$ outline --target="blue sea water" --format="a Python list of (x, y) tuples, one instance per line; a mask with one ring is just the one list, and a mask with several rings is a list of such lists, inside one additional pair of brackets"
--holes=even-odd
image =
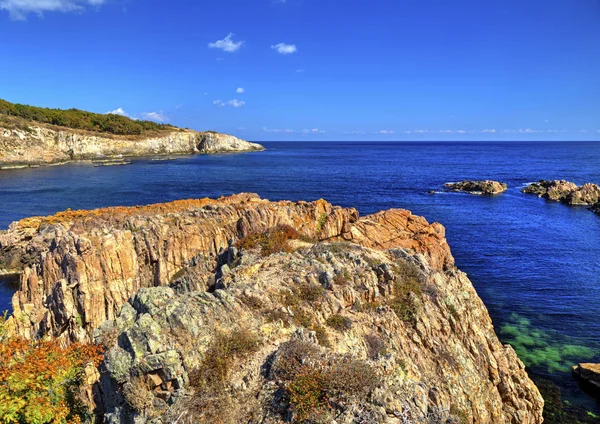
[[(27, 216), (50, 214), (67, 208), (82, 209), (106, 206), (146, 204), (184, 198), (215, 197), (246, 191), (271, 199), (310, 200), (324, 198), (337, 205), (356, 207), (362, 215), (389, 208), (405, 208), (445, 225), (448, 239), (459, 268), (467, 272), (490, 312), (500, 338), (513, 344), (533, 372), (550, 377), (559, 384), (569, 399), (597, 411), (599, 403), (582, 394), (569, 375), (568, 365), (582, 361), (600, 361), (600, 217), (583, 208), (572, 208), (520, 193), (520, 189), (528, 183), (542, 179), (566, 179), (581, 184), (587, 182), (600, 183), (600, 143), (360, 143), (356, 142), (296, 143), (265, 143), (268, 151), (238, 155), (185, 156), (172, 161), (136, 160), (129, 166), (97, 167), (81, 164), (0, 172), (0, 228), (6, 228), (10, 222)], [(454, 193), (427, 194), (431, 190), (440, 191), (444, 183), (464, 179), (492, 179), (507, 182), (510, 190), (500, 196), (486, 197)], [(9, 308), (13, 287), (0, 284), (0, 309)]]

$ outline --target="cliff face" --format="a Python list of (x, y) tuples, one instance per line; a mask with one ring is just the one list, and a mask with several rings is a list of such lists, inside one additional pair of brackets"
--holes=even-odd
[[(304, 414), (318, 414), (317, 422), (405, 423), (410, 422), (541, 423), (543, 401), (511, 347), (500, 344), (486, 309), (465, 274), (455, 269), (443, 227), (403, 210), (391, 210), (360, 218), (356, 210), (336, 207), (326, 202), (270, 202), (248, 193), (215, 200), (202, 199), (132, 208), (113, 208), (90, 211), (68, 211), (49, 217), (32, 218), (16, 222), (0, 238), (0, 262), (22, 270), (21, 288), (13, 298), (12, 330), (26, 337), (52, 335), (65, 340), (98, 341), (108, 348), (96, 394), (98, 407), (108, 422), (171, 422), (182, 417), (207, 422), (300, 422)], [(299, 232), (276, 254), (268, 251), (280, 241), (272, 229), (286, 224), (285, 234)], [(271, 229), (267, 240), (256, 235)], [(307, 413), (304, 401), (314, 406)]]
[(232, 136), (210, 132), (199, 133), (191, 130), (177, 130), (150, 137), (140, 138), (101, 135), (71, 130), (66, 128), (62, 130), (38, 125), (30, 125), (27, 129), (15, 128), (0, 128), (0, 169), (37, 165), (58, 164), (78, 160), (88, 160), (128, 156), (233, 152), (256, 151), (263, 150), (262, 146), (244, 141)]

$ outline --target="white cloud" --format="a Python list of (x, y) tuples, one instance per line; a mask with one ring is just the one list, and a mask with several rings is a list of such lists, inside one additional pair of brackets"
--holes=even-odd
[(99, 6), (103, 4), (105, 0), (0, 0), (0, 10), (6, 10), (12, 19), (17, 20), (25, 20), (27, 15), (31, 13), (42, 15), (46, 12), (72, 12), (84, 10), (87, 6)]
[(424, 134), (428, 132), (428, 130), (424, 129), (418, 129), (414, 130), (414, 132), (420, 134)]
[(236, 93), (241, 94), (245, 93), (245, 89), (241, 87), (239, 87), (236, 89)]
[(325, 133), (325, 131), (317, 128), (312, 128), (314, 129), (305, 129), (302, 131), (304, 134), (315, 133)]
[(244, 42), (244, 41), (235, 42), (233, 39), (234, 33), (229, 33), (224, 39), (208, 44), (209, 48), (215, 48), (220, 49), (226, 52), (234, 52), (240, 49)]
[(586, 134), (590, 131), (583, 129), (579, 131), (581, 132), (579, 133)]
[(280, 44), (272, 45), (271, 48), (275, 50), (279, 53), (283, 55), (286, 55), (291, 54), (297, 52), (297, 46), (283, 43), (278, 43)]
[(124, 116), (128, 117), (129, 115), (120, 107), (112, 111), (106, 112), (106, 114), (111, 114)]
[(377, 133), (383, 135), (392, 135), (396, 133), (395, 131), (391, 130), (381, 130)]
[(244, 127), (237, 127), (237, 130), (244, 131), (242, 130), (246, 130), (246, 128)]
[(266, 127), (263, 127), (263, 131), (265, 132), (280, 133), (294, 133), (295, 131), (291, 129), (270, 129)]
[(234, 107), (234, 108), (238, 108), (242, 107), (246, 104), (245, 101), (242, 101), (237, 99), (233, 99), (229, 101), (228, 100), (227, 104)]
[(217, 107), (231, 106), (235, 108), (239, 108), (244, 106), (246, 103), (243, 101), (237, 99), (233, 99), (228, 101), (216, 100), (213, 101), (213, 105)]
[(154, 121), (159, 122), (163, 122), (168, 121), (168, 116), (164, 115), (162, 111), (158, 112), (154, 112), (142, 113), (142, 117), (145, 119)]
[(451, 130), (439, 130), (439, 133), (452, 133), (455, 131)]
[(298, 69), (297, 68), (296, 73), (303, 73), (306, 71), (303, 69)]
[(481, 131), (484, 133), (496, 133), (496, 129), (485, 129)]
[(542, 132), (541, 130), (537, 130), (529, 128), (525, 129), (519, 129), (518, 132), (521, 133), (529, 133), (527, 134), (533, 133), (537, 133)]

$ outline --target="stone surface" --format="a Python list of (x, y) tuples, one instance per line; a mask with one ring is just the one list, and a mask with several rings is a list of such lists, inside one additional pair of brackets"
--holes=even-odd
[(600, 364), (588, 363), (581, 363), (575, 366), (574, 366), (572, 370), (574, 374), (583, 380), (589, 383), (597, 389), (600, 390)]
[(16, 128), (4, 128), (0, 125), (0, 169), (4, 169), (44, 165), (55, 165), (80, 160), (101, 160), (109, 158), (113, 159), (127, 157), (184, 154), (259, 151), (264, 149), (261, 145), (247, 142), (232, 136), (213, 132), (198, 132), (180, 129), (162, 132), (149, 137), (138, 136), (132, 137), (102, 134), (72, 130), (67, 128), (51, 127), (36, 124), (29, 126), (27, 130)]
[(483, 181), (462, 181), (454, 183), (446, 183), (444, 186), (454, 191), (465, 192), (473, 194), (484, 195), (495, 195), (503, 193), (507, 190), (507, 184), (495, 181), (489, 180)]
[[(298, 338), (310, 343), (325, 357), (355, 359), (372, 366), (380, 380), (366, 400), (345, 409), (329, 422), (344, 423), (466, 422), (471, 423), (542, 423), (543, 400), (511, 347), (501, 345), (485, 307), (465, 274), (457, 270), (445, 237), (444, 227), (404, 210), (389, 210), (360, 218), (355, 209), (335, 207), (323, 200), (312, 202), (270, 202), (252, 194), (241, 194), (215, 200), (200, 199), (130, 208), (110, 208), (91, 211), (67, 211), (53, 216), (29, 218), (15, 223), (0, 236), (0, 262), (22, 272), (20, 289), (13, 298), (14, 314), (9, 321), (13, 331), (25, 337), (52, 335), (66, 341), (101, 342), (107, 349), (93, 398), (106, 423), (168, 423), (185, 416), (202, 422), (202, 401), (215, 406), (229, 418), (204, 422), (241, 422), (282, 423), (294, 417), (279, 380), (270, 370), (285, 343)], [(218, 335), (237, 331), (249, 331), (259, 339), (259, 348), (247, 356), (235, 358), (224, 386), (204, 399), (190, 383), (190, 373), (205, 361)], [(235, 246), (234, 240), (284, 224), (303, 234), (290, 251), (263, 256), (260, 250)], [(342, 332), (326, 325), (331, 316), (343, 316), (351, 324)], [(391, 306), (397, 298), (409, 302), (410, 314), (402, 314)], [(405, 298), (398, 292), (406, 283), (411, 288)]]
[(598, 185), (589, 183), (579, 186), (571, 182), (563, 180), (542, 180), (538, 182), (530, 184), (522, 190), (524, 193), (533, 194), (546, 199), (563, 203), (570, 205), (575, 205), (592, 206), (592, 210), (598, 210), (593, 206), (600, 202), (600, 188)]
[[(226, 289), (213, 292), (187, 290), (179, 282), (204, 274), (207, 270), (201, 263), (188, 267), (172, 287), (144, 288), (132, 297), (116, 319), (105, 322), (96, 333), (96, 341), (104, 340), (106, 334), (120, 334), (109, 348), (99, 404), (108, 423), (143, 422), (171, 422), (183, 414), (202, 421), (197, 404), (201, 401), (194, 389), (187, 384), (190, 374), (205, 358), (217, 332), (250, 331), (260, 339), (260, 348), (249, 356), (235, 362), (225, 387), (209, 400), (227, 408), (227, 422), (283, 423), (290, 413), (288, 404), (278, 398), (281, 385), (269, 370), (283, 344), (302, 335), (327, 355), (339, 354), (364, 361), (372, 366), (381, 377), (381, 382), (366, 403), (348, 409), (336, 417), (336, 423), (430, 423), (434, 416), (442, 422), (495, 423), (541, 423), (543, 400), (511, 347), (502, 345), (496, 336), (486, 309), (465, 274), (457, 270), (431, 267), (423, 255), (406, 248), (373, 249), (346, 242), (325, 242), (300, 248), (293, 253), (279, 253), (264, 257), (255, 252), (242, 251), (241, 261), (234, 257), (224, 283)], [(415, 296), (415, 319), (411, 323), (400, 319), (386, 303), (394, 297), (394, 281), (402, 278), (402, 270), (407, 266), (417, 268), (422, 275), (421, 288)], [(141, 377), (152, 379), (153, 396), (165, 401), (141, 410), (133, 408), (120, 393), (120, 383)], [(333, 280), (319, 298), (293, 305), (293, 311), (282, 302), (282, 293), (295, 293), (301, 285), (316, 287)], [(353, 324), (343, 333), (326, 326), (326, 321), (334, 314), (343, 315)], [(326, 336), (327, 344), (301, 325), (299, 315), (310, 317)], [(380, 339), (384, 354), (373, 356), (369, 353), (368, 337)]]
[(72, 341), (90, 341), (92, 332), (105, 320), (112, 319), (129, 298), (141, 288), (166, 285), (193, 260), (201, 256), (214, 258), (228, 246), (228, 241), (281, 224), (290, 225), (309, 237), (317, 239), (336, 239), (356, 242), (368, 247), (385, 248), (404, 247), (423, 254), (434, 268), (447, 269), (453, 265), (453, 259), (445, 239), (445, 229), (439, 223), (429, 224), (424, 218), (416, 216), (405, 210), (392, 210), (360, 218), (356, 209), (335, 207), (323, 200), (312, 202), (270, 202), (252, 194), (242, 194), (216, 200), (206, 199), (180, 201), (143, 207), (102, 209), (91, 211), (66, 211), (53, 216), (28, 218), (11, 224), (9, 230), (0, 234), (0, 264), (13, 271), (22, 270), (20, 289), (13, 297), (13, 315), (10, 320), (17, 333), (28, 338), (47, 334)]

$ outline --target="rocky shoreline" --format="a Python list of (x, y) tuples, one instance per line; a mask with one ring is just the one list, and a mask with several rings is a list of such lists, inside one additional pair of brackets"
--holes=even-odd
[(233, 136), (214, 132), (199, 132), (181, 129), (174, 129), (149, 136), (132, 137), (111, 135), (81, 131), (34, 123), (30, 123), (25, 127), (4, 127), (0, 123), (0, 169), (14, 169), (52, 165), (60, 165), (76, 161), (89, 161), (110, 160), (143, 156), (161, 156), (191, 154), (232, 153), (261, 151), (265, 148), (259, 144), (245, 141)]
[(324, 422), (463, 422), (483, 423), (496, 422), (542, 423), (543, 400), (511, 347), (499, 342), (486, 309), (466, 275), (457, 269), (445, 237), (444, 227), (404, 210), (389, 210), (360, 218), (356, 209), (335, 207), (323, 200), (312, 202), (270, 202), (249, 193), (218, 199), (200, 199), (130, 208), (109, 208), (90, 211), (68, 211), (47, 217), (35, 217), (16, 222), (0, 235), (0, 263), (22, 271), (20, 289), (13, 298), (14, 313), (8, 322), (11, 331), (24, 337), (52, 336), (64, 341), (100, 342), (107, 350), (94, 389), (97, 412), (109, 423), (171, 422), (186, 415), (210, 422), (258, 422), (275, 424), (308, 417), (298, 390), (322, 393), (309, 412)]

